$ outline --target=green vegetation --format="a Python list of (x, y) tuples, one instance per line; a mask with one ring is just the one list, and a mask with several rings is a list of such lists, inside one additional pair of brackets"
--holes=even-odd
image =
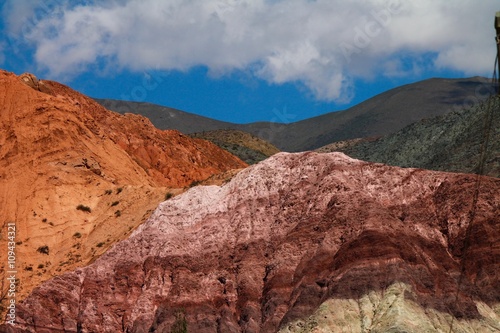
[(42, 222), (46, 223), (47, 222), (47, 218), (44, 218), (43, 217)]
[(165, 200), (167, 200), (173, 197), (174, 195), (173, 193), (169, 192), (167, 192), (165, 196)]
[(201, 184), (201, 181), (197, 180), (195, 181), (194, 181), (188, 186), (191, 188), (197, 186)]
[(119, 204), (119, 201), (114, 201), (111, 205), (111, 206), (115, 206)]
[(123, 188), (121, 187), (117, 189), (116, 193), (119, 194), (123, 191)]
[(187, 322), (185, 316), (185, 311), (183, 310), (177, 310), (175, 314), (176, 319), (171, 328), (171, 333), (187, 333)]
[(45, 267), (44, 264), (39, 264), (37, 268), (39, 269), (43, 269)]
[(111, 195), (113, 191), (111, 190), (106, 190), (105, 193), (107, 195)]
[(119, 210), (115, 211), (114, 215), (115, 213), (115, 217), (120, 217), (121, 216), (121, 212), (122, 211)]
[(486, 176), (500, 177), (500, 160), (497, 155), (500, 150), (500, 131), (494, 129), (500, 128), (500, 112), (494, 112), (500, 109), (500, 98), (496, 97), (468, 108), (457, 109), (441, 116), (416, 122), (394, 133), (376, 140), (366, 140), (339, 150), (354, 158), (396, 166), (428, 169), (453, 172), (476, 173), (482, 154), (481, 148), (485, 138), (485, 119), (489, 119), (491, 123), (491, 128), (488, 148), (483, 171)]
[(79, 210), (86, 212), (90, 212), (89, 213), (91, 212), (91, 208), (82, 204), (79, 204), (76, 209)]
[(44, 254), (49, 255), (49, 248), (46, 244), (45, 246), (40, 246), (37, 250), (37, 252)]
[(105, 245), (105, 243), (103, 242), (101, 242), (96, 245), (96, 246), (100, 248), (101, 247)]
[(72, 236), (76, 238), (81, 238), (82, 236), (80, 232), (77, 232)]

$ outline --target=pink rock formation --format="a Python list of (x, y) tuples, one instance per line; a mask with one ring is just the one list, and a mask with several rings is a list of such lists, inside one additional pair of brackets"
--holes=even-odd
[[(185, 317), (188, 332), (275, 332), (295, 321), (312, 315), (320, 305), (330, 300), (358, 300), (371, 293), (384, 292), (395, 283), (407, 284), (412, 291), (399, 296), (430, 313), (441, 313), (465, 326), (470, 322), (477, 322), (481, 332), (495, 332), (500, 300), (499, 239), (500, 179), (482, 177), (476, 211), (471, 224), (471, 207), (477, 176), (391, 167), (354, 160), (340, 153), (323, 154), (311, 153), (290, 154), (280, 153), (261, 163), (242, 171), (225, 186), (196, 187), (184, 194), (162, 203), (147, 222), (138, 228), (128, 239), (117, 244), (93, 264), (48, 281), (36, 289), (18, 308), (18, 322), (11, 330), (15, 332), (54, 332), (59, 329), (74, 332), (170, 332), (172, 325)], [(374, 333), (389, 331), (375, 328), (385, 319), (395, 333), (405, 330), (396, 313), (371, 324)], [(330, 331), (345, 331), (338, 327)]]

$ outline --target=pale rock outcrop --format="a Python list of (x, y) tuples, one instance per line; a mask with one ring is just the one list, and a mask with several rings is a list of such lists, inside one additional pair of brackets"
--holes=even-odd
[(41, 80), (38, 79), (34, 74), (28, 73), (24, 73), (19, 76), (19, 78), (23, 83), (36, 90), (45, 93), (49, 94), (53, 94), (52, 89)]

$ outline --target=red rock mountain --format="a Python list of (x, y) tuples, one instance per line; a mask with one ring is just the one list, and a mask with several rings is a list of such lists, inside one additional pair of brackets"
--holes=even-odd
[[(11, 332), (180, 332), (186, 324), (188, 332), (497, 332), (500, 328), (500, 219), (500, 179), (414, 169), (404, 169), (354, 160), (340, 153), (321, 154), (313, 153), (288, 154), (280, 153), (241, 172), (224, 186), (201, 186), (160, 204), (152, 216), (127, 239), (118, 243), (92, 264), (48, 281), (37, 288), (18, 308), (16, 327), (3, 326)], [(472, 204), (478, 187), (477, 204)]]
[[(16, 223), (16, 258), (19, 300), (41, 281), (94, 259), (113, 243), (123, 238), (145, 219), (169, 191), (229, 170), (245, 167), (245, 163), (209, 142), (185, 136), (179, 132), (157, 130), (146, 118), (135, 115), (121, 115), (107, 110), (92, 100), (59, 83), (40, 80), (29, 74), (19, 76), (0, 70), (0, 223), (2, 227), (0, 241), (0, 253), (2, 280), (5, 274), (7, 223)], [(2, 283), (2, 296), (6, 287)]]

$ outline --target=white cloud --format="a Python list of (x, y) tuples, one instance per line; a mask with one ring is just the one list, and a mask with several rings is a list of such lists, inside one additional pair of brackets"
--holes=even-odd
[(36, 7), (37, 7), (37, 0), (26, 0), (24, 1), (8, 1), (3, 5), (2, 12), (2, 17), (4, 22), (9, 28), (10, 33), (15, 35), (19, 34), (23, 30), (23, 26), (32, 24), (33, 19)]
[[(75, 74), (98, 62), (105, 62), (109, 66), (139, 70), (152, 68), (185, 70), (197, 65), (207, 66), (213, 73), (221, 74), (235, 70), (250, 70), (255, 75), (272, 83), (301, 82), (318, 100), (348, 100), (352, 77), (378, 75), (397, 76), (414, 74), (422, 68), (416, 65), (405, 72), (397, 58), (398, 53), (409, 53), (415, 56), (414, 64), (419, 64), (419, 57), (430, 53), (435, 55), (435, 61), (425, 66), (458, 70), (475, 75), (488, 75), (492, 68), (494, 59), (493, 24), (494, 11), (498, 9), (496, 0), (421, 0), (417, 1), (403, 0), (318, 0), (314, 1), (302, 0), (271, 1), (267, 0), (104, 0), (94, 4), (62, 6), (52, 15), (47, 15), (36, 20), (36, 27), (26, 36), (36, 47), (35, 60), (56, 76)], [(10, 2), (28, 4), (15, 6), (10, 9), (29, 17), (34, 11), (31, 0)], [(20, 30), (19, 24), (10, 22), (11, 29)]]
[(9, 34), (13, 37), (29, 38), (28, 37), (41, 21), (46, 20), (48, 17), (56, 15), (68, 7), (68, 0), (47, 0), (43, 1), (35, 0), (6, 0), (3, 6), (1, 15), (4, 23), (8, 29)]

